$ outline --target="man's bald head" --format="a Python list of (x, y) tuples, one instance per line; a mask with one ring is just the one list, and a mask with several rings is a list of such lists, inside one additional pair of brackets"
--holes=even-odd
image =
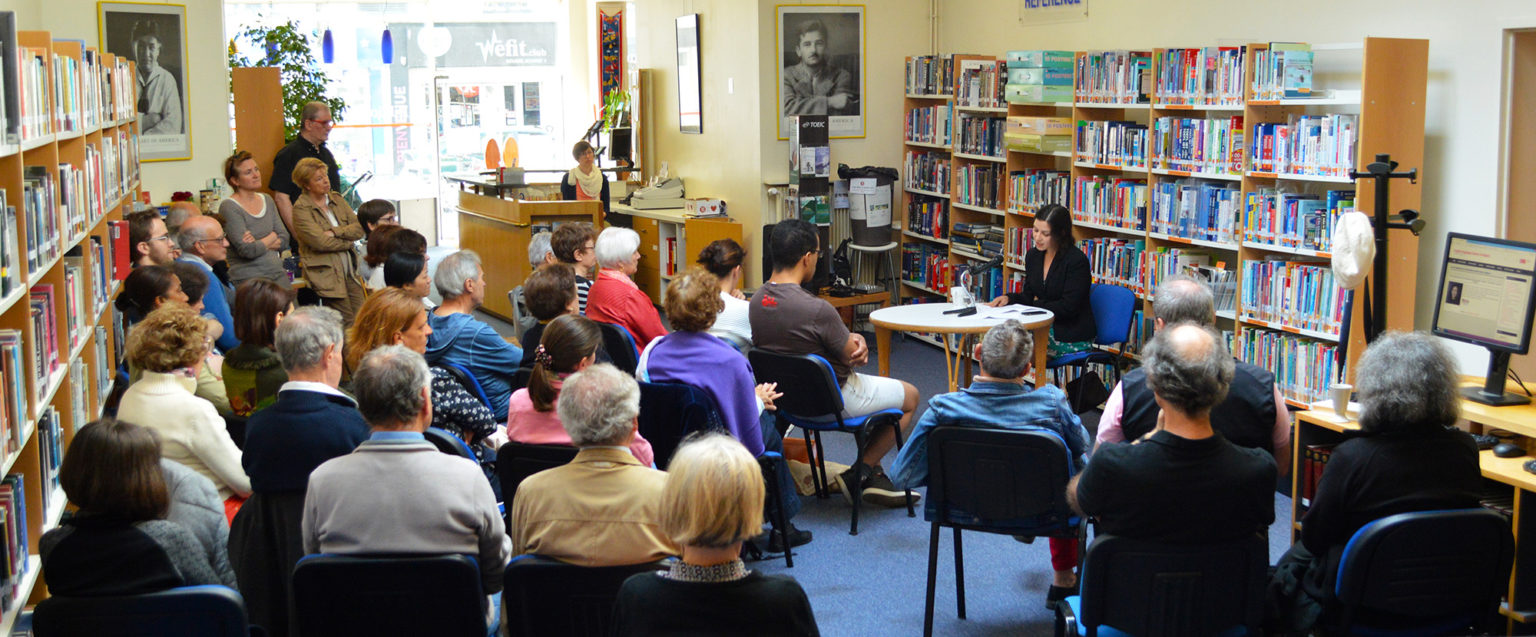
[(1187, 322), (1203, 325), (1214, 325), (1215, 317), (1214, 296), (1207, 286), (1191, 278), (1184, 276), (1175, 276), (1164, 280), (1155, 291), (1154, 308), (1154, 316), (1165, 325)]
[(186, 219), (177, 235), (177, 240), (184, 253), (197, 255), (210, 265), (223, 261), (227, 258), (227, 244), (222, 226), (217, 219), (202, 215)]
[(1235, 365), (1220, 335), (1211, 326), (1192, 323), (1180, 323), (1166, 326), (1155, 334), (1142, 356), (1149, 388), (1168, 406), (1189, 417), (1204, 417), (1211, 408), (1224, 399), (1233, 378)]

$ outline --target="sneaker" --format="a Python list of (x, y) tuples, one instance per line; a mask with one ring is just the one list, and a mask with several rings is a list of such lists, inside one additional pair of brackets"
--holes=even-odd
[[(897, 488), (880, 467), (876, 467), (873, 473), (865, 480), (862, 493), (862, 500), (867, 503), (892, 508), (907, 506), (908, 502), (907, 491)], [(913, 492), (910, 497), (910, 501), (915, 504), (920, 498), (920, 494)]]
[[(812, 541), (812, 532), (808, 530), (798, 529), (790, 522), (787, 534), (790, 547), (800, 547)], [(783, 553), (784, 551), (782, 536), (778, 534), (770, 532), (766, 550), (771, 553)]]
[(847, 502), (852, 506), (853, 500), (851, 485), (858, 484), (858, 479), (860, 463), (856, 463), (847, 470), (837, 475), (833, 478), (839, 491)]

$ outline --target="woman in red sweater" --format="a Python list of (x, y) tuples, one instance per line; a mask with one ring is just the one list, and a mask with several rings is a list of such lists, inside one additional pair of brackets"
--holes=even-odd
[(638, 288), (631, 278), (636, 272), (640, 255), (638, 251), (640, 236), (630, 228), (610, 227), (603, 230), (596, 240), (594, 250), (601, 269), (589, 292), (586, 314), (589, 319), (616, 324), (628, 330), (640, 351), (653, 340), (667, 334), (656, 309), (647, 295)]

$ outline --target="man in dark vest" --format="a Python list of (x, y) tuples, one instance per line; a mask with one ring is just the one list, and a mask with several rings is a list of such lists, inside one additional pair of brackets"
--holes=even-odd
[[(1212, 409), (1210, 419), (1215, 430), (1237, 446), (1262, 449), (1273, 454), (1282, 472), (1289, 468), (1291, 419), (1283, 399), (1275, 385), (1273, 374), (1263, 368), (1238, 361), (1227, 397)], [(1097, 444), (1138, 439), (1153, 431), (1157, 422), (1159, 409), (1147, 384), (1145, 368), (1138, 368), (1125, 374), (1106, 403), (1096, 437)], [(1167, 279), (1158, 287), (1153, 305), (1155, 331), (1176, 323), (1190, 322), (1205, 326), (1215, 326), (1214, 297), (1206, 286), (1190, 278), (1180, 276)]]

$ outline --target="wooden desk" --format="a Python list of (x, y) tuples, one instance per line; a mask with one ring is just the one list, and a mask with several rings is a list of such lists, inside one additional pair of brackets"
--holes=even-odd
[(642, 210), (620, 204), (612, 204), (613, 212), (631, 215), (633, 228), (641, 238), (640, 252), (642, 257), (633, 280), (658, 306), (662, 304), (665, 290), (673, 275), (668, 272), (682, 272), (694, 264), (703, 248), (715, 240), (729, 238), (746, 247), (742, 226), (728, 218), (688, 218), (682, 208)]
[[(1500, 611), (1507, 619), (1507, 631), (1515, 632), (1515, 621), (1524, 624), (1536, 623), (1536, 542), (1521, 542), (1520, 537), (1536, 538), (1536, 476), (1523, 470), (1523, 464), (1533, 459), (1531, 455), (1513, 458), (1497, 458), (1490, 449), (1480, 452), (1480, 469), (1484, 478), (1508, 488), (1513, 501), (1512, 525), (1515, 538), (1516, 553), (1508, 590)], [(1292, 540), (1298, 542), (1301, 518), (1306, 509), (1302, 496), (1303, 464), (1307, 446), (1339, 443), (1347, 433), (1359, 431), (1359, 424), (1353, 419), (1339, 422), (1330, 409), (1297, 412), (1293, 433), (1292, 483)], [(1523, 436), (1518, 441), (1531, 450), (1536, 434), (1536, 406), (1493, 407), (1463, 400), (1463, 418), (1468, 421), (1468, 429), (1475, 433), (1494, 427)], [(1465, 383), (1481, 386), (1483, 382), (1467, 377)], [(1501, 486), (1489, 490), (1497, 493)]]
[(853, 308), (859, 305), (874, 304), (879, 304), (881, 308), (889, 307), (891, 303), (890, 295), (886, 292), (868, 293), (844, 297), (834, 296), (824, 293), (817, 296), (826, 301), (836, 309), (847, 327), (852, 331), (856, 312)]
[(878, 368), (880, 376), (890, 376), (890, 338), (893, 330), (938, 333), (944, 336), (946, 344), (943, 348), (946, 364), (949, 392), (958, 391), (962, 380), (969, 380), (971, 355), (968, 345), (972, 335), (983, 334), (1007, 318), (1015, 318), (1034, 334), (1034, 373), (1037, 380), (1042, 378), (1047, 361), (1048, 331), (1055, 317), (1047, 310), (1044, 315), (1024, 316), (1016, 311), (1023, 306), (1012, 305), (997, 309), (977, 304), (978, 313), (967, 317), (958, 317), (942, 313), (959, 306), (951, 303), (925, 303), (884, 308), (871, 313), (870, 318), (876, 329), (877, 348), (880, 355)]
[(526, 248), (532, 236), (532, 226), (563, 222), (584, 221), (597, 225), (601, 217), (601, 203), (596, 201), (519, 201), (484, 195), (466, 190), (459, 192), (460, 249), (474, 250), (481, 258), (488, 292), (482, 306), (484, 310), (508, 321), (512, 320), (513, 312), (507, 293), (524, 282), (531, 270)]

